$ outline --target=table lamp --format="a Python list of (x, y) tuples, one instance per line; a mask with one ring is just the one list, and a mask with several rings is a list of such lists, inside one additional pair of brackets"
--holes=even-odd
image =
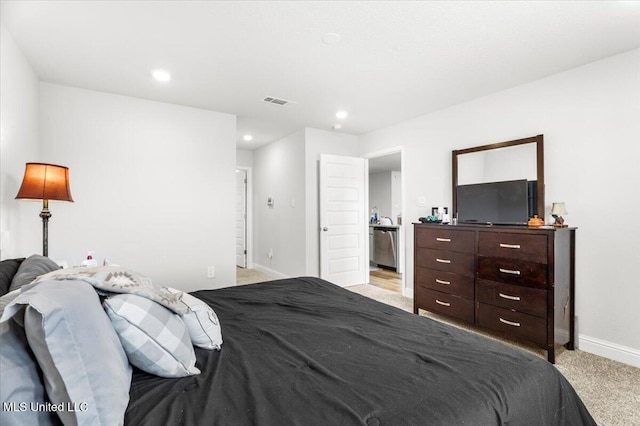
[(562, 216), (568, 214), (564, 202), (552, 202), (551, 215), (555, 218), (555, 222), (553, 224), (554, 227), (565, 227), (568, 226), (564, 224), (564, 220)]

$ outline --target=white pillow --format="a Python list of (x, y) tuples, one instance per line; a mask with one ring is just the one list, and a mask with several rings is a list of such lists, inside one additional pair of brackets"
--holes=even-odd
[(193, 296), (176, 289), (168, 287), (167, 290), (174, 294), (182, 293), (181, 300), (189, 309), (187, 313), (181, 316), (187, 328), (192, 344), (201, 348), (220, 350), (223, 341), (221, 331), (220, 323), (216, 314), (212, 308), (204, 302)]
[(199, 374), (200, 370), (195, 367), (196, 357), (185, 324), (179, 316), (168, 309), (149, 299), (131, 294), (119, 294), (106, 299), (103, 304), (131, 364), (149, 373), (164, 377), (181, 377)]

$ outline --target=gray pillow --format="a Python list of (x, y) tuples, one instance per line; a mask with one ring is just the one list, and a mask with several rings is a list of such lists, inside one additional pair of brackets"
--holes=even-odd
[(149, 373), (163, 377), (181, 377), (198, 374), (200, 370), (195, 367), (196, 357), (187, 329), (180, 316), (157, 303), (146, 298), (131, 294), (121, 294), (110, 297), (103, 302), (105, 309), (111, 320), (131, 364)]
[(76, 409), (59, 411), (58, 415), (64, 424), (95, 424), (110, 425), (123, 424), (125, 412), (128, 404), (132, 370), (125, 354), (95, 291), (90, 285), (81, 281), (49, 281), (38, 284), (22, 293), (7, 306), (0, 321), (24, 313), (24, 326), (27, 339), (43, 373), (45, 388), (51, 403)]
[(21, 288), (21, 287), (30, 283), (39, 276), (61, 268), (55, 262), (44, 256), (34, 254), (23, 261), (20, 265), (16, 273), (13, 277), (9, 290), (9, 292)]
[(9, 292), (12, 280), (16, 273), (20, 265), (24, 261), (24, 257), (20, 259), (8, 259), (0, 261), (0, 297)]
[(3, 426), (46, 425), (59, 423), (57, 415), (53, 411), (41, 410), (34, 410), (30, 404), (46, 404), (45, 388), (41, 380), (38, 364), (28, 346), (24, 329), (12, 320), (0, 324), (0, 371), (2, 371), (2, 378), (0, 382), (0, 399), (3, 405), (0, 415), (0, 422)]

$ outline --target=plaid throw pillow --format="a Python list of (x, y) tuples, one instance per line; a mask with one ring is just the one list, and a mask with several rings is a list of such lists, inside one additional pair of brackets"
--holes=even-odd
[(200, 370), (195, 367), (195, 353), (185, 325), (179, 315), (175, 314), (166, 308), (146, 298), (130, 294), (121, 294), (107, 298), (103, 303), (106, 311), (128, 357), (131, 364), (149, 373), (163, 377), (181, 377), (199, 374)]

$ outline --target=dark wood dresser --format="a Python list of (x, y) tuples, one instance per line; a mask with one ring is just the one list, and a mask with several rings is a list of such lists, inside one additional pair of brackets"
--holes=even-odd
[(574, 347), (575, 228), (534, 228), (509, 226), (414, 224), (414, 313), (421, 309), (460, 320), (494, 332), (502, 337), (529, 342), (547, 350), (548, 361), (554, 363), (556, 345), (563, 345), (572, 351)]

